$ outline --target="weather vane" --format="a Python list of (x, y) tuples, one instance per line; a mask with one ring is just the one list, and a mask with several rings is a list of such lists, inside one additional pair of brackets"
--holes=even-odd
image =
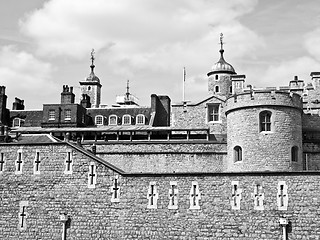
[(223, 40), (223, 33), (220, 33), (220, 41), (221, 49), (223, 49), (223, 43), (224, 45)]
[(91, 54), (92, 66), (94, 64), (94, 60), (95, 60), (94, 56), (95, 52), (94, 49), (92, 49)]

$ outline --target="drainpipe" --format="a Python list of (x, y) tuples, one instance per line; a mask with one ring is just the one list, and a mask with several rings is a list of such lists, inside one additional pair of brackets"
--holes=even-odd
[(283, 240), (287, 240), (287, 230), (288, 220), (284, 217), (280, 217), (279, 221), (281, 228), (282, 226)]

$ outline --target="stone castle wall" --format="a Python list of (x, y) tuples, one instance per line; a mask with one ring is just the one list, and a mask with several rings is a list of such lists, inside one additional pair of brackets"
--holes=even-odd
[[(210, 128), (210, 133), (226, 134), (226, 120), (224, 108), (225, 103), (221, 100), (217, 98), (212, 98), (207, 101), (204, 101), (198, 104), (192, 105), (188, 105), (184, 107), (183, 105), (172, 105), (171, 123), (173, 127), (182, 128)], [(221, 104), (220, 113), (220, 122), (207, 122), (208, 118), (207, 113), (208, 115), (207, 104)]]
[[(226, 158), (226, 144), (207, 142), (199, 143), (185, 142), (181, 141), (176, 143), (170, 142), (160, 143), (126, 143), (120, 144), (116, 143), (100, 144), (96, 144), (97, 156), (124, 170), (126, 172), (132, 172), (136, 173), (145, 172), (162, 173), (185, 172), (222, 172), (224, 159)], [(90, 148), (90, 146), (85, 146), (86, 148)]]
[[(289, 221), (288, 235), (290, 239), (301, 239), (305, 236), (316, 238), (320, 234), (316, 225), (320, 220), (318, 212), (319, 207), (318, 196), (320, 189), (320, 173), (272, 173), (238, 174), (234, 173), (181, 174), (119, 174), (101, 163), (95, 162), (97, 178), (94, 188), (88, 188), (88, 169), (92, 159), (66, 144), (26, 146), (13, 145), (0, 147), (1, 152), (5, 153), (6, 164), (4, 170), (0, 175), (0, 194), (1, 198), (0, 211), (0, 233), (7, 239), (61, 239), (62, 225), (60, 221), (60, 214), (65, 213), (69, 215), (71, 220), (67, 233), (67, 239), (79, 240), (84, 239), (213, 239), (225, 238), (248, 239), (281, 239), (282, 231), (279, 221), (279, 217), (286, 217)], [(279, 210), (278, 201), (279, 196), (278, 186), (281, 182), (288, 188), (285, 192), (288, 203), (284, 210)], [(169, 209), (169, 191), (171, 182), (176, 182), (177, 191), (176, 209)], [(190, 209), (190, 195), (195, 182), (198, 186), (199, 209)], [(15, 174), (16, 152), (22, 147), (24, 163), (22, 174)], [(157, 200), (154, 208), (148, 208), (148, 199), (150, 182), (156, 186)], [(19, 229), (19, 206), (23, 200), (27, 203), (25, 221), (25, 229)], [(40, 175), (34, 175), (33, 168), (35, 148), (41, 151)], [(255, 190), (257, 185), (262, 186), (261, 191), (263, 198), (261, 203), (264, 210), (255, 210)], [(114, 177), (118, 179), (120, 189), (119, 202), (112, 201), (112, 189)], [(66, 155), (67, 151), (72, 151), (73, 165), (71, 174), (64, 173)], [(233, 209), (234, 199), (233, 185), (236, 181), (240, 195), (239, 209)]]

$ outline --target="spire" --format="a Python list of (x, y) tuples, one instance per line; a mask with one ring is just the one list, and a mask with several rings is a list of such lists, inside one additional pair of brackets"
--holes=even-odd
[(94, 71), (95, 66), (94, 63), (95, 58), (94, 56), (95, 52), (94, 49), (92, 49), (91, 54), (91, 64), (90, 69), (91, 67), (91, 73), (95, 72)]
[(87, 77), (86, 81), (95, 82), (101, 83), (100, 82), (99, 78), (95, 75), (94, 70), (95, 66), (94, 64), (95, 56), (94, 58), (95, 53), (94, 49), (92, 49), (91, 54), (91, 66), (90, 64), (91, 71), (89, 75), (89, 77)]

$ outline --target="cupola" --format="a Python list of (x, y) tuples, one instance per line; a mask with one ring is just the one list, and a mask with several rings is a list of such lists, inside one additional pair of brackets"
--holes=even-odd
[(236, 74), (235, 70), (232, 65), (225, 61), (223, 54), (224, 53), (223, 44), (223, 40), (222, 42), (223, 36), (222, 32), (220, 35), (220, 43), (221, 47), (219, 51), (220, 53), (220, 57), (219, 61), (215, 63), (212, 67), (212, 71), (211, 71), (206, 75), (209, 76), (213, 74), (222, 73), (232, 74)]

